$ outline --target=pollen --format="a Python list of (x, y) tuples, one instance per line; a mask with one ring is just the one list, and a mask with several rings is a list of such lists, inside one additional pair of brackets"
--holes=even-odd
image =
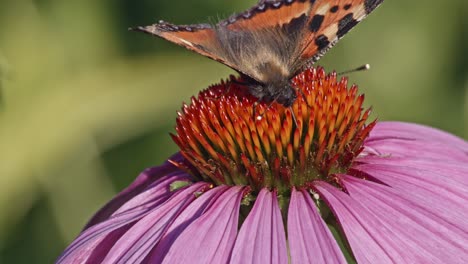
[(297, 88), (297, 99), (289, 109), (278, 103), (269, 104), (259, 101), (249, 94), (248, 87), (241, 84), (242, 81), (233, 76), (227, 81), (210, 87), (191, 99), (190, 105), (184, 104), (178, 115), (175, 134), (171, 135), (188, 164), (176, 164), (188, 170), (200, 180), (209, 181), (216, 185), (246, 185), (257, 191), (264, 187), (277, 189), (280, 193), (291, 189), (305, 187), (317, 180), (323, 180), (337, 185), (335, 174), (346, 172), (363, 148), (363, 144), (376, 122), (366, 123), (371, 109), (363, 110), (364, 95), (359, 95), (357, 86), (353, 85), (349, 87), (346, 76), (338, 80), (336, 73), (326, 74), (323, 68), (311, 68), (296, 76), (292, 81), (292, 85)]

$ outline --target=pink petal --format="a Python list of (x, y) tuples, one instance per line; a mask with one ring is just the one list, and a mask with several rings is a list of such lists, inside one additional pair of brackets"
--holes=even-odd
[(242, 226), (237, 238), (232, 254), (231, 263), (288, 263), (288, 256), (284, 228), (280, 209), (278, 204), (276, 191), (272, 193), (266, 189), (262, 189), (260, 192), (252, 209)]
[[(390, 206), (389, 210), (394, 210), (402, 214), (406, 217), (412, 217), (411, 221), (415, 221), (417, 227), (427, 226), (427, 231), (431, 231), (440, 234), (438, 238), (454, 242), (448, 247), (451, 248), (456, 244), (464, 250), (466, 256), (468, 256), (468, 224), (465, 217), (458, 217), (462, 214), (466, 214), (466, 208), (440, 208), (441, 199), (434, 194), (427, 197), (418, 199), (413, 198), (420, 195), (416, 189), (411, 193), (394, 188), (355, 178), (351, 176), (342, 176), (347, 189), (352, 195), (358, 199), (372, 200), (371, 205), (383, 202), (382, 206)], [(462, 209), (461, 212), (457, 209)], [(390, 212), (386, 210), (385, 213)]]
[(370, 134), (370, 135), (366, 142), (383, 139), (393, 138), (406, 139), (416, 139), (425, 141), (430, 142), (437, 142), (449, 145), (462, 151), (468, 154), (468, 143), (464, 140), (446, 132), (433, 128), (427, 126), (410, 123), (398, 122), (378, 122)]
[(386, 239), (393, 236), (391, 228), (382, 223), (383, 220), (376, 216), (364, 206), (361, 202), (356, 200), (347, 194), (325, 182), (319, 181), (315, 186), (320, 195), (324, 198), (340, 224), (352, 250), (354, 256), (359, 264), (371, 263), (412, 263), (400, 255), (397, 244), (402, 242), (395, 239)]
[(162, 236), (167, 228), (174, 220), (181, 211), (195, 199), (195, 193), (207, 187), (208, 184), (200, 182), (192, 185), (181, 191), (159, 207), (141, 219), (128, 230), (114, 245), (103, 261), (107, 263), (140, 263), (145, 258)]
[(297, 191), (293, 189), (289, 206), (288, 219), (288, 237), (291, 260), (292, 263), (347, 263), (340, 248), (328, 227), (322, 218), (309, 194), (305, 191)]
[(363, 158), (359, 158), (358, 161), (365, 164), (358, 164), (353, 166), (353, 168), (359, 169), (367, 164), (370, 165), (380, 165), (388, 167), (397, 167), (402, 169), (400, 170), (412, 171), (416, 173), (419, 171), (422, 172), (430, 172), (436, 174), (444, 175), (447, 179), (456, 181), (464, 187), (468, 184), (468, 168), (468, 162), (450, 161), (449, 160), (443, 161), (429, 160), (417, 157), (411, 158), (393, 158), (389, 157), (385, 158), (372, 156), (368, 156)]
[(462, 230), (455, 223), (451, 223), (414, 202), (401, 197), (401, 193), (390, 187), (369, 181), (361, 180), (350, 176), (340, 175), (349, 195), (325, 183), (317, 183), (317, 188), (327, 201), (341, 224), (351, 246), (358, 263), (382, 263), (386, 260), (390, 262), (403, 263), (466, 263), (468, 259), (468, 230)]
[(428, 142), (424, 140), (416, 139), (383, 139), (379, 140), (371, 141), (365, 143), (365, 151), (370, 148), (375, 153), (370, 153), (382, 157), (397, 158), (416, 157), (434, 160), (448, 160), (453, 161), (468, 162), (468, 153), (462, 151), (442, 142)]
[(439, 216), (445, 218), (449, 221), (453, 221), (468, 227), (468, 221), (463, 220), (468, 218), (468, 210), (466, 210), (468, 195), (468, 166), (465, 174), (459, 176), (452, 174), (442, 174), (433, 170), (427, 169), (416, 169), (409, 167), (392, 165), (370, 164), (361, 164), (355, 168), (392, 187), (394, 190), (399, 192), (399, 196), (418, 204), (428, 210)]
[[(171, 175), (176, 176), (177, 174), (180, 180), (188, 180), (190, 176), (176, 168), (175, 166), (168, 162), (166, 162), (160, 166), (147, 169), (140, 174), (134, 181), (134, 182), (122, 191), (102, 208), (91, 218), (87, 224), (84, 229), (85, 229), (106, 219), (125, 203), (130, 200), (141, 192), (151, 184), (158, 180), (160, 177), (165, 176)], [(179, 160), (181, 155), (177, 154), (169, 159)], [(160, 179), (162, 182), (164, 179)]]
[(237, 233), (240, 203), (243, 196), (243, 187), (235, 186), (230, 188), (218, 198), (214, 204), (203, 215), (188, 226), (176, 240), (166, 256), (163, 263), (201, 263), (226, 263), (229, 259), (235, 240)]
[[(135, 197), (136, 203), (131, 200), (127, 203), (133, 204), (133, 207), (125, 207), (128, 209), (116, 213), (106, 220), (90, 227), (82, 232), (74, 241), (62, 254), (57, 261), (57, 263), (68, 263), (80, 260), (79, 263), (84, 263), (95, 249), (102, 251), (102, 248), (108, 247), (102, 242), (109, 241), (109, 237), (114, 237), (116, 240), (115, 234), (120, 233), (123, 229), (127, 230), (137, 221), (162, 204), (170, 198), (172, 194), (163, 190), (169, 188), (170, 183), (177, 177), (173, 176), (174, 177), (165, 177), (163, 182), (162, 182), (152, 190), (150, 189)], [(93, 255), (97, 258), (96, 254)]]
[(177, 218), (171, 225), (165, 233), (163, 237), (157, 245), (148, 256), (148, 263), (161, 263), (164, 258), (172, 245), (182, 232), (184, 230), (194, 221), (206, 212), (207, 208), (211, 207), (213, 203), (217, 200), (220, 195), (230, 188), (229, 186), (219, 186), (208, 191), (204, 193), (188, 206)]
[(67, 263), (86, 263), (88, 264), (101, 263), (105, 257), (112, 248), (117, 240), (124, 234), (132, 227), (134, 223), (131, 223), (126, 225), (111, 232), (104, 237), (94, 249), (85, 250), (81, 251), (85, 256), (82, 260), (79, 258), (74, 258), (76, 259), (69, 258), (62, 262)]

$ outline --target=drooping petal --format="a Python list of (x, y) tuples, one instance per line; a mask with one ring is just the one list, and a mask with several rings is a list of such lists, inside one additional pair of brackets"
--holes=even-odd
[(371, 132), (369, 137), (365, 142), (371, 142), (376, 140), (393, 138), (396, 139), (415, 139), (430, 142), (436, 142), (444, 144), (460, 150), (468, 154), (468, 142), (460, 138), (446, 132), (430, 127), (413, 123), (397, 122), (378, 122)]
[(157, 245), (148, 256), (147, 261), (149, 263), (161, 263), (164, 258), (174, 242), (187, 227), (188, 226), (206, 212), (207, 208), (211, 207), (212, 204), (217, 200), (220, 195), (230, 188), (229, 186), (219, 186), (208, 191), (204, 193), (188, 206), (177, 218), (171, 225), (165, 233), (163, 237)]
[[(90, 249), (80, 251), (84, 255), (80, 257), (73, 257), (75, 258), (70, 257), (61, 262), (66, 263), (84, 263), (88, 264), (101, 263), (104, 258), (112, 248), (117, 240), (131, 228), (135, 224), (132, 222), (111, 232), (102, 239), (99, 243), (94, 250)], [(89, 254), (89, 256), (84, 256)]]
[(210, 208), (203, 215), (193, 222), (182, 233), (175, 241), (164, 259), (163, 263), (193, 263), (194, 260), (198, 263), (226, 263), (229, 259), (235, 240), (237, 233), (240, 203), (243, 196), (243, 187), (236, 186), (230, 188), (222, 194)]
[[(382, 259), (399, 263), (468, 263), (468, 232), (460, 224), (448, 222), (447, 219), (430, 211), (411, 200), (405, 199), (399, 191), (387, 186), (349, 176), (341, 175), (340, 177), (349, 195), (327, 184), (321, 183), (317, 187), (327, 201), (342, 225), (345, 234), (359, 263), (376, 263), (380, 254)], [(386, 263), (379, 260), (378, 263)]]
[[(131, 199), (128, 203), (134, 206), (124, 206), (126, 210), (119, 210), (108, 219), (92, 226), (82, 232), (74, 241), (63, 253), (56, 262), (59, 263), (68, 263), (73, 262), (86, 263), (89, 259), (91, 255), (95, 258), (103, 258), (107, 252), (102, 248), (110, 249), (109, 245), (113, 245), (119, 237), (115, 235), (124, 233), (139, 220), (168, 200), (172, 194), (163, 190), (169, 188), (170, 183), (179, 177), (171, 176), (173, 177), (164, 177), (164, 181), (158, 183), (161, 183), (153, 189), (149, 189)], [(93, 253), (96, 248), (102, 254)], [(182, 191), (174, 194), (175, 195), (182, 193)]]
[(288, 256), (286, 242), (286, 238), (280, 209), (278, 203), (276, 191), (272, 192), (266, 189), (262, 189), (257, 197), (255, 204), (242, 226), (239, 232), (232, 254), (230, 263), (288, 263)]
[[(419, 139), (386, 138), (367, 142), (366, 141), (364, 154), (365, 154), (367, 149), (371, 149), (373, 153), (377, 156), (385, 158), (412, 158), (416, 157), (423, 158), (428, 160), (468, 162), (468, 152), (463, 151), (458, 148), (455, 148), (442, 142), (430, 142)], [(366, 155), (360, 155), (363, 156), (368, 156)]]
[(348, 241), (352, 250), (354, 256), (359, 264), (371, 263), (412, 263), (400, 255), (397, 244), (403, 242), (395, 240), (397, 238), (389, 239), (386, 237), (392, 237), (392, 229), (383, 224), (382, 220), (365, 207), (363, 204), (330, 184), (323, 182), (318, 182), (314, 185), (321, 196), (327, 203), (339, 222)]
[(298, 191), (294, 188), (291, 194), (291, 200), (289, 205), (288, 220), (288, 238), (291, 260), (292, 263), (347, 263), (345, 258), (341, 250), (331, 232), (322, 218), (309, 194), (305, 191)]
[(468, 198), (468, 164), (466, 164), (466, 169), (464, 173), (457, 174), (451, 172), (445, 173), (427, 168), (418, 168), (403, 166), (396, 162), (394, 165), (384, 164), (362, 164), (355, 167), (355, 169), (368, 175), (390, 186), (399, 193), (399, 196), (413, 202), (450, 222), (454, 222), (464, 226), (468, 231), (468, 211), (466, 209)]
[(207, 183), (200, 182), (194, 184), (183, 190), (178, 195), (174, 195), (169, 200), (137, 222), (123, 235), (118, 240), (109, 252), (103, 262), (108, 263), (141, 263), (159, 240), (167, 229), (181, 211), (185, 209), (195, 198), (195, 193), (207, 187)]
[[(93, 216), (88, 222), (84, 229), (86, 229), (91, 226), (105, 220), (119, 208), (128, 201), (137, 195), (144, 191), (145, 188), (159, 180), (164, 181), (164, 179), (159, 179), (160, 177), (165, 176), (177, 176), (181, 178), (179, 180), (189, 179), (189, 175), (180, 171), (173, 165), (167, 161), (163, 165), (156, 167), (149, 168), (145, 170), (126, 188), (110, 201)], [(169, 159), (176, 160), (180, 160), (182, 155), (176, 154)]]
[[(437, 199), (418, 200), (413, 197), (393, 188), (367, 181), (362, 180), (349, 176), (343, 176), (343, 182), (352, 196), (359, 200), (368, 201), (369, 206), (383, 217), (392, 215), (396, 215), (397, 217), (387, 219), (389, 223), (394, 223), (402, 233), (411, 233), (409, 240), (414, 239), (414, 243), (418, 243), (418, 246), (422, 248), (426, 247), (430, 252), (436, 256), (440, 256), (440, 260), (459, 260), (463, 259), (468, 263), (468, 225), (465, 217), (459, 217), (460, 212), (456, 209), (467, 210), (459, 208), (436, 209), (431, 208), (431, 202), (433, 207), (441, 207)], [(423, 242), (417, 238), (425, 238)], [(453, 261), (447, 261), (450, 263), (456, 263)], [(380, 205), (380, 210), (377, 210)]]
[(465, 187), (468, 183), (468, 162), (448, 161), (444, 161), (438, 162), (434, 160), (429, 160), (417, 157), (409, 158), (392, 158), (390, 157), (386, 158), (371, 156), (367, 156), (358, 160), (364, 164), (353, 165), (353, 169), (360, 170), (367, 165), (373, 166), (378, 165), (390, 168), (399, 168), (402, 170), (413, 171), (414, 175), (418, 175), (418, 172), (433, 172), (434, 174), (429, 173), (428, 176), (443, 175), (447, 179), (460, 183), (460, 187)]

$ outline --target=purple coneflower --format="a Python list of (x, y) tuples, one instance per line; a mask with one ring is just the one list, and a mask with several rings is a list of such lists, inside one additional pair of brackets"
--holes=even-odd
[(338, 81), (336, 74), (326, 75), (322, 68), (306, 70), (294, 79), (294, 84), (302, 90), (292, 108), (261, 103), (255, 106), (245, 87), (232, 81), (211, 87), (183, 107), (177, 119), (176, 134), (172, 136), (181, 151), (161, 166), (146, 170), (128, 187), (97, 213), (82, 232), (58, 259), (58, 263), (317, 263), (344, 263), (356, 261), (360, 263), (468, 263), (468, 143), (450, 134), (420, 125), (396, 122), (366, 122), (370, 112), (362, 109), (363, 95), (357, 95), (357, 86), (348, 87), (346, 77)]

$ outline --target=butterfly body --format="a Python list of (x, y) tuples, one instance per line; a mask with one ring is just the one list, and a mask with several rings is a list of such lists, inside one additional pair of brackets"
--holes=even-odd
[(224, 64), (239, 72), (247, 82), (251, 94), (263, 102), (277, 102), (285, 106), (291, 106), (297, 97), (295, 89), (290, 80), (301, 71), (315, 62), (355, 25), (379, 5), (384, 0), (261, 0), (258, 4), (246, 11), (222, 21), (215, 25), (204, 24), (188, 25), (174, 25), (163, 21), (149, 26), (138, 27), (134, 29), (160, 37)]
[(281, 104), (287, 107), (291, 106), (297, 98), (296, 91), (291, 83), (290, 79), (284, 79), (265, 83), (259, 83), (253, 80), (247, 82), (250, 94), (257, 98), (259, 101), (267, 103), (276, 102)]

